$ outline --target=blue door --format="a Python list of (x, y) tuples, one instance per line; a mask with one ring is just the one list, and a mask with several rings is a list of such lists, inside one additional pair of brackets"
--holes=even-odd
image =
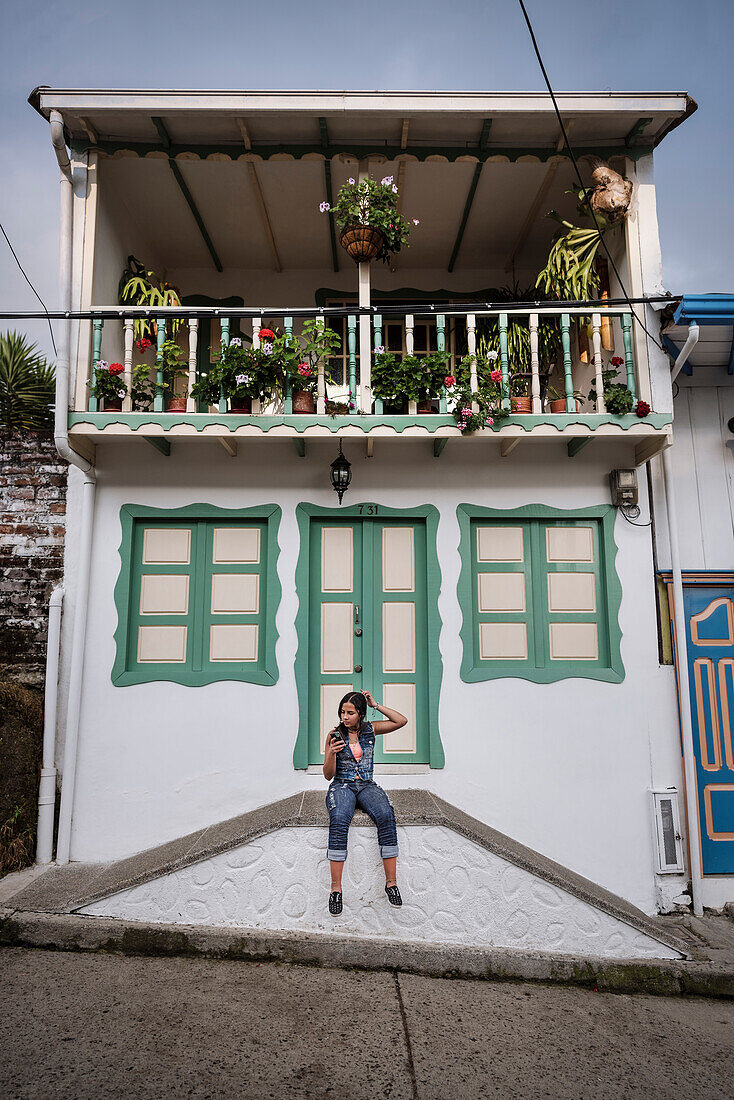
[(734, 874), (734, 754), (732, 728), (734, 724), (734, 588), (703, 585), (684, 585), (684, 600), (689, 666), (690, 698), (696, 766), (698, 811), (702, 856), (702, 873), (707, 874)]

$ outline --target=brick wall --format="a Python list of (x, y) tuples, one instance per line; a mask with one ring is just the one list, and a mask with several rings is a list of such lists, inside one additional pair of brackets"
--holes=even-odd
[(62, 580), (66, 505), (67, 465), (57, 454), (50, 431), (0, 435), (0, 679), (40, 686), (44, 680), (49, 596), (54, 586)]

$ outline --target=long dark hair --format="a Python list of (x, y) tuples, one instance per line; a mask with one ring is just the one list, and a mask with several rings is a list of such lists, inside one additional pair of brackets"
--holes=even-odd
[(344, 704), (348, 702), (354, 706), (360, 717), (359, 733), (363, 730), (367, 707), (366, 697), (360, 692), (349, 692), (341, 699), (338, 709), (339, 724), (337, 731), (342, 737), (348, 741), (348, 731), (345, 725), (341, 719), (341, 711)]

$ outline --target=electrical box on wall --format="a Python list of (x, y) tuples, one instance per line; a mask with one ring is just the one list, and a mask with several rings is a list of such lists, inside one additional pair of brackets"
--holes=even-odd
[(610, 483), (612, 504), (616, 507), (631, 507), (637, 505), (638, 499), (637, 472), (633, 469), (615, 469), (610, 472)]
[(684, 869), (682, 835), (681, 836), (678, 791), (674, 788), (663, 790), (652, 790), (656, 860), (656, 873), (661, 874), (680, 874)]

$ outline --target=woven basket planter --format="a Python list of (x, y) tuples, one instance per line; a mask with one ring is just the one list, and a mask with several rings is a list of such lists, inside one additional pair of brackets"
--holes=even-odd
[(368, 262), (376, 258), (384, 246), (385, 238), (381, 231), (369, 226), (358, 225), (349, 227), (343, 231), (340, 237), (340, 243), (356, 263)]

